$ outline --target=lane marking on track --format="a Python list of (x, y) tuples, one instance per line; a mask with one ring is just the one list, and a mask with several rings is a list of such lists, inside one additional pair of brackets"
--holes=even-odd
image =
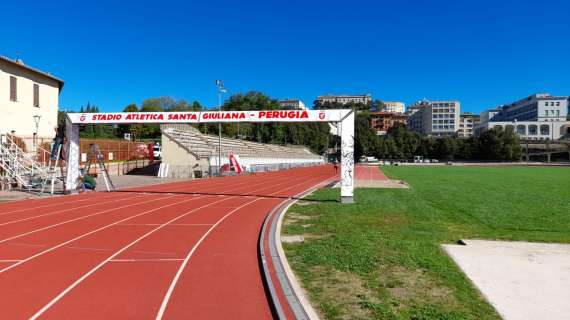
[(9, 262), (18, 262), (22, 260), (12, 259), (6, 259), (4, 260), (0, 260), (0, 263)]
[[(162, 224), (154, 223), (156, 224), (149, 223), (147, 224), (120, 224), (120, 226), (158, 226)], [(210, 226), (213, 224), (209, 223), (211, 224), (171, 224), (168, 226)]]
[[(86, 199), (80, 199), (68, 201), (58, 202), (40, 206), (34, 207), (28, 207), (0, 213), (0, 216), (13, 213), (21, 212), (25, 211), (38, 209), (55, 206), (59, 205), (63, 205), (80, 202), (98, 200), (102, 200), (114, 197), (111, 195), (107, 197), (100, 197), (98, 198), (94, 196)], [(53, 198), (54, 201), (59, 199)]]
[[(64, 221), (53, 225), (50, 225), (24, 233), (15, 236), (0, 240), (0, 244), (1, 243), (34, 233), (45, 230), (65, 224), (94, 216), (105, 213), (109, 211), (101, 211), (88, 215), (69, 220)], [(171, 197), (180, 196), (187, 196), (196, 198), (205, 196), (207, 195), (203, 195), (185, 194), (181, 195), (177, 193)], [(214, 185), (206, 188), (205, 190), (207, 190), (220, 187), (215, 183)], [(248, 182), (241, 182), (231, 186), (233, 187), (240, 186)], [(124, 208), (129, 206), (127, 206), (111, 209), (111, 211), (114, 210)], [(132, 199), (140, 197), (138, 196), (134, 197), (127, 198)], [(186, 187), (180, 186), (177, 189), (185, 188)], [(227, 183), (223, 183), (223, 185), (227, 185)], [(163, 198), (157, 198), (160, 199), (165, 199)], [(152, 200), (148, 202), (155, 201)], [(149, 194), (153, 195), (152, 193)]]
[[(76, 218), (52, 225), (37, 229), (24, 233), (1, 240), (0, 239), (0, 244), (11, 240), (32, 234), (38, 232), (56, 227), (62, 225), (101, 214), (111, 211), (141, 204), (160, 200), (165, 199), (173, 198), (177, 196), (181, 196), (183, 197), (188, 195), (175, 195), (173, 196), (160, 198), (121, 207), (107, 210), (89, 215)], [(246, 184), (250, 184), (248, 187), (251, 187), (251, 182), (247, 182), (236, 183), (235, 185), (228, 185), (232, 188)], [(188, 201), (196, 199), (200, 199), (206, 197), (207, 195), (198, 196), (192, 195)], [(133, 216), (126, 219), (121, 220), (116, 224), (120, 224), (123, 222), (135, 217), (137, 216)], [(218, 184), (213, 184), (215, 185), (206, 188), (206, 190), (219, 187)], [(268, 183), (265, 180), (260, 183), (252, 184), (255, 186)], [(8, 270), (0, 269), (0, 273)], [(224, 182), (223, 185), (228, 186), (227, 182)], [(182, 185), (178, 188), (184, 188)], [(15, 267), (18, 265), (10, 266), (11, 267)], [(29, 257), (34, 258), (35, 256)], [(219, 197), (223, 197), (218, 195), (217, 195)], [(185, 201), (180, 203), (187, 202)]]
[[(220, 200), (214, 201), (194, 209), (187, 212), (174, 218), (141, 236), (106, 259), (81, 277), (59, 294), (47, 304), (34, 314), (30, 319), (36, 319), (62, 298), (70, 291), (92, 274), (98, 270), (108, 262), (140, 241), (144, 239), (153, 233), (163, 228), (173, 222), (193, 212), (230, 199), (236, 198), (238, 196), (232, 196), (230, 197), (223, 197)], [(21, 262), (20, 264), (30, 260), (40, 255), (54, 250), (63, 245), (59, 245), (29, 258)], [(287, 181), (283, 183), (275, 183), (275, 181), (271, 181), (271, 186), (267, 188), (262, 188), (261, 190), (272, 188), (278, 185), (288, 184), (291, 182)], [(15, 266), (10, 266), (1, 270), (0, 269), (0, 274), (14, 267)], [(100, 230), (95, 230), (77, 238), (81, 238), (96, 232)], [(253, 184), (256, 185), (267, 184), (268, 182), (264, 179), (261, 183)], [(112, 225), (120, 224), (120, 223), (129, 219), (129, 218), (117, 222)], [(78, 239), (73, 239), (66, 242), (65, 244), (69, 243)], [(251, 202), (260, 200), (262, 198), (257, 198)], [(131, 217), (132, 218), (149, 212), (144, 213)], [(247, 182), (249, 186), (251, 188), (251, 182)], [(284, 177), (283, 180), (287, 180), (288, 177)], [(158, 208), (150, 211), (158, 210), (162, 208)]]
[(211, 232), (222, 222), (228, 217), (240, 209), (246, 206), (259, 200), (260, 199), (254, 199), (254, 200), (247, 202), (243, 205), (231, 211), (225, 215), (206, 231), (206, 232), (198, 241), (193, 247), (182, 263), (173, 279), (161, 304), (161, 306), (155, 319), (162, 319), (168, 303), (176, 285), (181, 275), (189, 260), (194, 253), (198, 247)]
[[(194, 200), (201, 197), (197, 197), (195, 198), (189, 199), (178, 202), (172, 203), (167, 205), (161, 206), (157, 208), (146, 211), (140, 213), (118, 221), (104, 226), (100, 228), (96, 229), (64, 242), (45, 250), (23, 260), (15, 264), (2, 269), (0, 269), (0, 274), (1, 274), (22, 264), (42, 255), (57, 249), (65, 246), (68, 244), (83, 238), (100, 231), (106, 229), (133, 218), (156, 211), (176, 205), (177, 205)], [(168, 197), (162, 199), (168, 199)]]
[(75, 250), (95, 251), (112, 251), (112, 249), (104, 248), (85, 247), (74, 246), (64, 246), (63, 248)]
[[(214, 229), (227, 218), (231, 215), (244, 207), (249, 205), (262, 199), (263, 198), (256, 198), (231, 211), (225, 215), (206, 231), (206, 232), (198, 241), (190, 251), (187, 255), (179, 268), (170, 285), (164, 297), (159, 310), (155, 319), (159, 320), (163, 318), (166, 307), (176, 286), (183, 271), (186, 267), (190, 259), (199, 246)], [(274, 193), (270, 194), (271, 195), (293, 188), (301, 184), (305, 184), (306, 182), (305, 180), (304, 182), (292, 185), (288, 188), (282, 189)], [(320, 176), (319, 178), (311, 179), (310, 181), (318, 179), (319, 180), (323, 180)]]
[(48, 245), (44, 244), (37, 244), (19, 243), (8, 243), (7, 246), (17, 246), (34, 247), (45, 247)]
[[(84, 208), (96, 206), (100, 206), (102, 204), (100, 203), (94, 203), (96, 204), (91, 204), (89, 205), (76, 207), (60, 210), (39, 215), (35, 216), (18, 219), (2, 223), (0, 223), (0, 226), (4, 226), (16, 223), (35, 219), (47, 216), (49, 216), (62, 213), (76, 210)], [(144, 195), (137, 195), (137, 196), (125, 198), (121, 197), (117, 197), (115, 200), (105, 202), (104, 204), (117, 202), (120, 201), (130, 200), (138, 198), (144, 197)]]
[(171, 259), (113, 259), (108, 261), (111, 262), (171, 262), (175, 261), (177, 262), (185, 260), (182, 258), (173, 258)]
[(141, 250), (133, 250), (133, 253), (149, 254), (166, 255), (175, 255), (175, 253), (173, 252), (157, 252)]
[[(174, 195), (169, 197), (164, 197), (136, 203), (119, 207), (113, 208), (87, 215), (79, 217), (74, 219), (68, 220), (55, 224), (36, 229), (20, 234), (7, 238), (0, 240), (0, 244), (8, 241), (26, 236), (32, 234), (45, 230), (53, 228), (62, 225), (76, 221), (84, 219), (98, 215), (117, 210), (135, 206), (156, 201), (167, 199), (175, 197)], [(196, 199), (195, 197), (190, 200)]]
[[(162, 225), (157, 227), (143, 235), (116, 252), (112, 255), (100, 263), (69, 286), (43, 307), (30, 318), (30, 320), (36, 319), (40, 316), (53, 305), (85, 279), (98, 270), (104, 265), (134, 245), (147, 237), (157, 231), (161, 229), (170, 223), (188, 215), (189, 214), (201, 209), (205, 208), (212, 204), (227, 200), (228, 199), (221, 199), (216, 201), (209, 204), (206, 204), (186, 212), (169, 221)], [(13, 266), (7, 267), (9, 268)]]

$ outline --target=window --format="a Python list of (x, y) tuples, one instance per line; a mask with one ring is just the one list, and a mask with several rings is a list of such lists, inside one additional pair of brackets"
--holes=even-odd
[(17, 100), (17, 78), (13, 76), (10, 76), (10, 101), (12, 101), (16, 102)]
[(556, 106), (560, 106), (560, 102), (558, 102), (560, 101), (556, 102)]
[(37, 84), (33, 84), (33, 103), (34, 107), (38, 107), (40, 106), (39, 101), (39, 85)]
[(528, 129), (529, 135), (533, 135), (531, 136), (537, 135), (537, 126), (535, 125), (530, 125)]
[(549, 126), (547, 125), (541, 125), (540, 128), (540, 134), (543, 135), (549, 135), (550, 133)]

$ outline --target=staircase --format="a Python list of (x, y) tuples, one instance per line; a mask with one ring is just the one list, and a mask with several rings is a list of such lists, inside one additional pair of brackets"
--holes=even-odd
[(55, 170), (51, 170), (34, 159), (32, 155), (24, 151), (16, 142), (13, 136), (9, 135), (0, 135), (0, 181), (3, 188), (10, 188), (14, 185), (29, 191), (36, 189), (42, 188), (48, 180), (52, 180), (56, 179)]

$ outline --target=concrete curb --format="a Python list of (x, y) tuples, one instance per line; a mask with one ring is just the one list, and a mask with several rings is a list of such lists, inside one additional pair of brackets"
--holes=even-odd
[[(301, 198), (311, 193), (315, 190), (323, 186), (329, 185), (332, 179), (329, 180), (293, 197), (279, 205), (268, 214), (264, 222), (261, 233), (259, 243), (259, 254), (261, 259), (264, 281), (266, 283), (273, 309), (278, 319), (286, 319), (282, 304), (276, 291), (266, 258), (270, 258), (274, 267), (275, 274), (288, 304), (296, 319), (302, 319), (319, 320), (318, 315), (308, 300), (285, 256), (280, 237), (283, 218), (289, 207)], [(265, 256), (265, 242), (264, 237), (269, 230), (268, 243), (270, 257)]]
[(279, 260), (284, 270), (286, 276), (291, 288), (297, 299), (297, 303), (303, 308), (308, 319), (314, 320), (318, 320), (319, 316), (310, 303), (306, 295), (289, 264), (284, 252), (284, 251), (280, 237), (283, 219), (290, 206), (294, 204), (297, 200), (292, 201), (279, 212), (277, 219), (277, 223), (274, 235)]

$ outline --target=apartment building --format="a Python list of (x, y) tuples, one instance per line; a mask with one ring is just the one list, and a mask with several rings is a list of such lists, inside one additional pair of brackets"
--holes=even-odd
[(278, 101), (280, 106), (284, 109), (301, 110), (305, 110), (307, 109), (305, 105), (302, 100), (296, 99), (282, 99)]
[(457, 134), (458, 137), (466, 138), (474, 136), (474, 128), (479, 124), (480, 120), (480, 116), (469, 112), (465, 112), (460, 114), (459, 127)]
[(59, 94), (65, 82), (50, 74), (28, 66), (20, 59), (13, 60), (6, 57), (0, 56), (0, 133), (2, 134), (14, 132), (19, 137), (28, 138), (36, 136), (40, 138), (54, 138), (57, 121)]
[(391, 101), (384, 101), (383, 103), (384, 105), (381, 111), (393, 113), (398, 113), (403, 114), (405, 110), (405, 105), (403, 102)]
[(446, 100), (439, 100), (435, 101), (423, 100), (415, 103), (408, 108), (408, 128), (411, 130), (427, 136), (455, 136), (459, 127), (460, 104), (458, 101)]
[(481, 114), (481, 122), (474, 131), (478, 135), (491, 128), (499, 128), (507, 130), (514, 130), (521, 138), (538, 140), (543, 139), (557, 140), (561, 138), (570, 136), (570, 121), (568, 121), (568, 110), (570, 103), (570, 96), (553, 96), (547, 93), (534, 94), (509, 104), (503, 105), (498, 108), (486, 111)]
[(343, 104), (354, 103), (371, 104), (372, 98), (370, 94), (362, 94), (358, 95), (330, 95), (318, 96), (316, 100), (317, 104), (332, 103), (338, 103)]
[(386, 112), (382, 111), (380, 112), (371, 112), (371, 127), (376, 131), (377, 135), (385, 135), (391, 129), (397, 126), (403, 125), (404, 127), (407, 123), (407, 115), (402, 113), (394, 112)]

